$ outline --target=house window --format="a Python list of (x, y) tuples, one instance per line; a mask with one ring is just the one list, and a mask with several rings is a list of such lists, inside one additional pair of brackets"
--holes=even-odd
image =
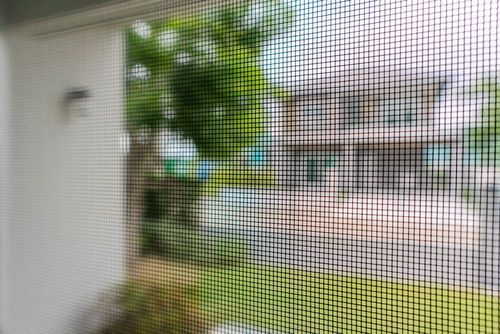
[(424, 158), (429, 170), (432, 177), (433, 184), (441, 187), (446, 185), (451, 182), (451, 168), (453, 163), (452, 158), (452, 147), (448, 144), (433, 144), (424, 151)]
[(303, 128), (306, 130), (315, 130), (322, 129), (325, 124), (327, 116), (326, 109), (326, 101), (321, 99), (306, 101), (302, 107), (302, 116)]
[(359, 97), (355, 97), (350, 99), (347, 103), (346, 108), (345, 122), (343, 123), (348, 127), (354, 127), (359, 126), (362, 122), (362, 99)]
[(450, 164), (452, 157), (451, 151), (451, 146), (447, 144), (433, 144), (425, 150), (425, 160), (428, 166), (433, 169), (442, 169), (446, 168)]
[(306, 174), (308, 183), (309, 182), (319, 182), (320, 180), (321, 173), (320, 169), (320, 165), (318, 159), (312, 158), (311, 158), (307, 160), (307, 169)]
[(381, 100), (379, 104), (379, 122), (388, 125), (396, 126), (401, 125), (409, 125), (415, 122), (417, 118), (417, 112), (414, 99), (396, 98), (398, 99), (391, 99)]
[(335, 153), (328, 153), (326, 154), (319, 154), (314, 156), (310, 156), (306, 158), (306, 178), (307, 182), (322, 184), (330, 178), (332, 172), (338, 164), (339, 155)]

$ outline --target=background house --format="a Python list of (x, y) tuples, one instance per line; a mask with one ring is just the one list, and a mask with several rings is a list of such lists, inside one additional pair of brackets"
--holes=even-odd
[(456, 190), (460, 187), (450, 185), (463, 170), (463, 126), (443, 128), (439, 122), (440, 99), (444, 96), (446, 81), (444, 77), (402, 76), (386, 73), (378, 76), (366, 75), (340, 82), (334, 80), (317, 83), (305, 83), (294, 87), (293, 94), (285, 108), (286, 132), (283, 136), (280, 150), (286, 151), (289, 156), (283, 158), (282, 171), (284, 184), (292, 186), (328, 186), (342, 193), (355, 191), (392, 192), (409, 191), (416, 192), (433, 190), (437, 187), (446, 190)]

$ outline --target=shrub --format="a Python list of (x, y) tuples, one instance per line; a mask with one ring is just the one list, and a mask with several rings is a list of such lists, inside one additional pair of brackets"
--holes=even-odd
[(156, 221), (152, 221), (145, 224), (143, 235), (146, 236), (144, 242), (143, 247), (148, 247), (150, 253), (166, 259), (187, 263), (207, 266), (220, 265), (230, 265), (243, 262), (247, 259), (248, 248), (246, 242), (239, 238), (226, 235), (222, 235), (204, 234), (199, 228), (174, 221), (167, 218)]
[(206, 247), (201, 234), (196, 227), (183, 224), (167, 218), (164, 218), (150, 224), (152, 225), (150, 235), (153, 239), (154, 244), (157, 245), (156, 249), (157, 253), (154, 255), (159, 255), (166, 258), (174, 260), (179, 260), (185, 262), (192, 262), (202, 256)]
[(143, 261), (132, 271), (127, 281), (121, 288), (119, 302), (123, 312), (122, 316), (102, 330), (99, 334), (125, 334), (129, 333), (140, 334), (172, 334), (177, 333), (192, 334), (205, 333), (208, 328), (208, 322), (198, 306), (195, 289), (198, 273), (195, 267), (171, 263), (163, 260), (151, 258)]

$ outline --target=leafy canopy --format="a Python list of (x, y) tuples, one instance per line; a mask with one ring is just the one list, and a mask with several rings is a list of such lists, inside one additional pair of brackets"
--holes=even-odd
[(126, 120), (130, 131), (146, 131), (150, 133), (166, 127), (193, 141), (201, 157), (212, 159), (227, 159), (235, 156), (245, 147), (255, 143), (262, 131), (265, 116), (263, 101), (276, 91), (266, 79), (259, 61), (263, 45), (274, 36), (282, 32), (292, 20), (292, 11), (280, 0), (265, 0), (259, 3), (247, 2), (220, 7), (208, 13), (199, 13), (181, 17), (176, 17), (152, 23), (136, 22), (127, 32), (127, 85)]

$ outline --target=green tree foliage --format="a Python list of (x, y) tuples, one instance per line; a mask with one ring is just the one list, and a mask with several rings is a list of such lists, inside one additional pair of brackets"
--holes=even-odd
[(496, 79), (488, 79), (476, 87), (474, 94), (481, 94), (488, 98), (488, 103), (482, 108), (481, 115), (479, 126), (469, 130), (469, 147), (479, 164), (491, 165), (500, 162), (500, 82)]
[(167, 127), (192, 140), (202, 158), (213, 159), (229, 159), (238, 154), (242, 148), (254, 144), (263, 130), (264, 112), (263, 103), (275, 90), (266, 79), (260, 64), (261, 51), (264, 44), (285, 29), (292, 17), (292, 11), (280, 0), (265, 0), (258, 3), (248, 2), (222, 6), (210, 12), (168, 19), (148, 24), (137, 21), (127, 32), (127, 69), (128, 73), (127, 88), (126, 117), (129, 132), (153, 133), (159, 129)]

